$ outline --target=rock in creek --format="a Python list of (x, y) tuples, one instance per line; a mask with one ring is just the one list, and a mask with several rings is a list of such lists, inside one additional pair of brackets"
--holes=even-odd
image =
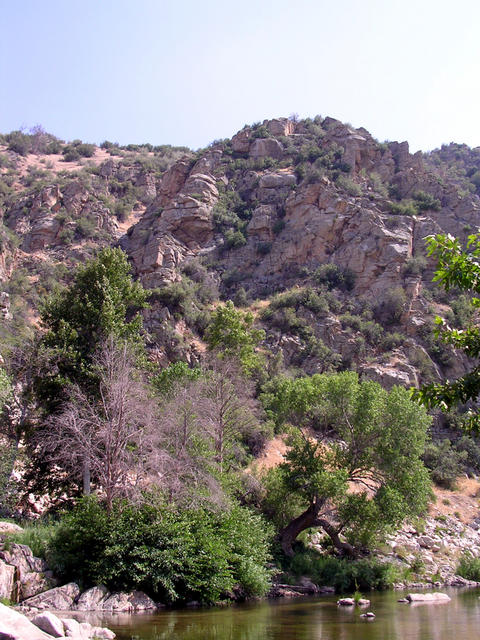
[(425, 602), (445, 602), (450, 601), (450, 597), (446, 594), (438, 592), (432, 593), (412, 593), (407, 595), (406, 598), (410, 603)]

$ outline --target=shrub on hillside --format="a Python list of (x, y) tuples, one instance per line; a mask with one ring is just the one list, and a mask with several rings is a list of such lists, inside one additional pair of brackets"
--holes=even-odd
[(451, 490), (455, 489), (457, 477), (464, 471), (465, 464), (468, 458), (468, 453), (465, 451), (460, 451), (453, 447), (450, 440), (446, 439), (437, 443), (430, 443), (426, 446), (423, 458), (426, 467), (430, 469), (432, 480), (439, 486)]
[(419, 210), (416, 204), (410, 200), (403, 200), (400, 202), (394, 202), (390, 203), (390, 212), (395, 215), (413, 216), (417, 215)]
[(30, 136), (20, 131), (14, 131), (7, 135), (8, 145), (8, 149), (23, 156), (27, 155), (30, 151), (32, 145)]
[(418, 191), (412, 195), (420, 211), (439, 211), (441, 208), (441, 204), (439, 200), (430, 194), (426, 192), (422, 191)]
[(404, 273), (407, 276), (417, 276), (422, 274), (425, 270), (427, 266), (427, 261), (425, 257), (426, 256), (418, 255), (417, 256), (413, 256), (408, 259), (405, 264)]
[(355, 284), (355, 275), (351, 269), (339, 266), (334, 263), (326, 263), (317, 268), (313, 275), (313, 278), (316, 283), (322, 285), (326, 285), (328, 289), (338, 288), (344, 291), (348, 291), (352, 290)]

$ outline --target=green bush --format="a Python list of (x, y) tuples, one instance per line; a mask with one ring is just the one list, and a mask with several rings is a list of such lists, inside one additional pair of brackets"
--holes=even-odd
[(22, 156), (26, 156), (31, 150), (32, 145), (31, 136), (27, 135), (20, 131), (14, 131), (7, 135), (8, 149), (17, 153)]
[(5, 534), (6, 546), (12, 543), (27, 545), (32, 551), (35, 556), (42, 558), (47, 558), (50, 544), (56, 533), (56, 525), (52, 523), (39, 521), (28, 525), (22, 531)]
[(361, 316), (348, 313), (340, 315), (340, 319), (343, 328), (347, 328), (360, 332), (372, 346), (377, 346), (383, 341), (385, 332), (381, 325), (373, 320), (368, 320)]
[(404, 289), (400, 286), (399, 286), (388, 289), (385, 293), (382, 300), (375, 306), (374, 313), (377, 321), (384, 322), (387, 324), (394, 324), (400, 321), (407, 305), (407, 296)]
[(76, 225), (75, 231), (82, 237), (85, 238), (90, 238), (94, 237), (97, 231), (96, 222), (94, 218), (85, 217), (79, 219)]
[(412, 195), (420, 211), (439, 211), (441, 208), (441, 204), (439, 200), (430, 194), (423, 191), (418, 191)]
[(480, 558), (476, 558), (471, 555), (467, 550), (461, 557), (458, 565), (456, 571), (457, 574), (469, 580), (480, 581)]
[(414, 216), (418, 214), (419, 210), (416, 204), (410, 200), (404, 200), (400, 202), (392, 202), (390, 205), (390, 212), (395, 215)]
[(256, 250), (258, 254), (262, 255), (266, 255), (271, 252), (272, 246), (272, 242), (258, 242), (256, 245)]
[(326, 296), (309, 287), (302, 289), (293, 289), (284, 293), (276, 295), (271, 301), (270, 305), (264, 314), (266, 319), (270, 311), (285, 308), (290, 308), (298, 310), (302, 307), (311, 311), (316, 314), (324, 315), (328, 313), (329, 309), (329, 302)]
[(404, 271), (405, 276), (414, 276), (421, 275), (425, 270), (427, 266), (427, 261), (425, 257), (421, 255), (416, 255), (418, 256), (413, 256), (406, 261)]
[(308, 575), (316, 584), (334, 586), (337, 593), (354, 592), (357, 588), (363, 591), (374, 590), (383, 590), (391, 587), (397, 578), (395, 570), (391, 565), (379, 562), (374, 559), (350, 560), (319, 554), (313, 550), (303, 549), (298, 552), (285, 567), (297, 577)]
[(355, 275), (351, 269), (339, 266), (333, 263), (326, 263), (317, 268), (313, 275), (313, 279), (317, 284), (324, 285), (329, 289), (337, 288), (344, 291), (351, 291), (355, 284)]
[(470, 473), (477, 474), (480, 470), (480, 448), (476, 441), (471, 436), (465, 435), (458, 440), (454, 444), (456, 450), (460, 452), (466, 452), (467, 456), (465, 460), (465, 470)]
[(446, 439), (436, 443), (430, 443), (426, 446), (423, 458), (426, 467), (430, 469), (432, 479), (437, 485), (447, 489), (455, 489), (457, 477), (464, 471), (465, 464), (468, 458), (468, 453), (465, 451), (459, 451), (452, 446), (450, 440)]
[(353, 197), (357, 197), (361, 195), (362, 191), (361, 186), (348, 177), (340, 174), (336, 180), (336, 186), (343, 190), (349, 195)]
[(64, 517), (51, 544), (50, 563), (63, 580), (78, 580), (85, 586), (102, 583), (111, 589), (120, 590), (140, 589), (162, 602), (183, 602), (194, 599), (206, 603), (213, 603), (232, 594), (234, 589), (240, 589), (245, 596), (262, 595), (268, 590), (270, 573), (266, 566), (269, 559), (270, 533), (263, 520), (245, 507), (235, 506), (218, 512), (196, 509), (179, 512), (172, 507), (117, 505), (112, 513), (108, 515), (96, 499), (82, 499), (74, 511)]
[(79, 152), (75, 149), (69, 148), (65, 148), (63, 152), (64, 160), (66, 162), (75, 162), (79, 160), (80, 156)]
[(225, 246), (227, 249), (232, 248), (232, 249), (239, 248), (243, 246), (248, 242), (243, 232), (239, 230), (235, 231), (232, 229), (227, 229), (225, 233)]

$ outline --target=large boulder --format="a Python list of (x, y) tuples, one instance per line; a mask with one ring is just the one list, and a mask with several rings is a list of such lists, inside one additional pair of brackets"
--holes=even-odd
[(37, 615), (32, 619), (32, 623), (43, 631), (56, 638), (63, 637), (65, 632), (63, 623), (57, 616), (50, 612), (44, 612)]
[(17, 544), (11, 544), (9, 550), (0, 552), (0, 559), (17, 568), (21, 575), (30, 572), (42, 572), (47, 570), (47, 566), (44, 560), (34, 556), (32, 550), (27, 545)]
[(89, 589), (81, 594), (74, 606), (75, 610), (82, 611), (90, 611), (101, 610), (105, 601), (110, 595), (109, 591), (102, 584)]
[(29, 572), (22, 575), (18, 582), (18, 591), (19, 599), (22, 600), (35, 596), (52, 588), (58, 583), (53, 577), (51, 572), (47, 571), (48, 572)]
[(271, 157), (275, 159), (281, 159), (283, 156), (283, 146), (279, 141), (273, 138), (256, 138), (250, 146), (249, 156), (255, 158)]
[[(23, 531), (22, 527), (12, 522), (8, 522), (0, 521), (0, 535), (7, 533), (17, 533)], [(5, 292), (0, 292), (0, 305), (4, 295), (8, 296), (9, 295)]]
[(33, 607), (43, 610), (47, 609), (60, 610), (69, 610), (80, 593), (80, 589), (76, 583), (68, 583), (66, 585), (52, 589), (27, 599), (22, 602), (22, 606)]
[[(18, 544), (11, 544), (8, 551), (0, 551), (0, 563), (3, 561), (7, 565), (12, 567), (13, 574), (15, 575), (14, 594), (13, 600), (23, 600), (44, 592), (52, 588), (57, 584), (43, 559), (34, 556), (29, 546)], [(2, 574), (2, 569), (0, 565), (0, 577)]]
[(450, 597), (446, 594), (439, 592), (434, 592), (432, 593), (411, 593), (406, 596), (406, 598), (410, 603), (427, 602), (446, 602), (450, 601)]
[(156, 603), (144, 593), (139, 591), (134, 591), (130, 593), (117, 593), (113, 594), (103, 602), (102, 607), (103, 610), (109, 610), (117, 612), (143, 611), (156, 609), (157, 607)]
[(4, 562), (0, 560), (0, 597), (5, 599), (12, 600), (14, 590), (15, 578), (15, 567), (8, 565)]
[(295, 131), (295, 121), (285, 118), (279, 118), (268, 121), (266, 124), (268, 131), (274, 136), (287, 136), (292, 135)]
[(63, 624), (64, 628), (65, 636), (68, 637), (79, 638), (82, 636), (80, 624), (77, 620), (70, 618), (62, 618), (61, 620)]
[(294, 187), (297, 183), (297, 179), (294, 174), (288, 173), (282, 172), (284, 173), (268, 173), (260, 177), (259, 182), (259, 187), (267, 189), (276, 189), (284, 187)]
[(40, 629), (29, 620), (22, 614), (0, 603), (0, 640), (51, 640), (52, 637)]

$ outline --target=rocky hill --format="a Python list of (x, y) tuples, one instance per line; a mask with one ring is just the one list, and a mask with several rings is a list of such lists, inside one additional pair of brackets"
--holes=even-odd
[(351, 367), (387, 386), (397, 383), (409, 385), (462, 374), (466, 367), (462, 358), (433, 338), (433, 317), (439, 313), (459, 326), (473, 315), (467, 297), (453, 294), (449, 297), (431, 283), (434, 265), (425, 258), (425, 236), (444, 231), (464, 239), (480, 225), (480, 151), (452, 144), (429, 154), (410, 154), (407, 142), (378, 143), (366, 130), (317, 116), (312, 120), (275, 119), (245, 127), (230, 139), (217, 141), (202, 151), (139, 144), (122, 147), (105, 141), (100, 148), (77, 141), (66, 144), (39, 129), (28, 135), (15, 132), (0, 137), (0, 307), (3, 318), (0, 340), (6, 347), (24, 337), (35, 322), (41, 298), (58, 284), (68, 282), (73, 266), (106, 244), (119, 245), (128, 253), (136, 276), (152, 291), (150, 309), (144, 313), (152, 357), (163, 364), (181, 357), (193, 362), (201, 356), (209, 310), (218, 298), (234, 300), (237, 305), (251, 308), (266, 331), (265, 350), (271, 352), (270, 366), (311, 373)]

